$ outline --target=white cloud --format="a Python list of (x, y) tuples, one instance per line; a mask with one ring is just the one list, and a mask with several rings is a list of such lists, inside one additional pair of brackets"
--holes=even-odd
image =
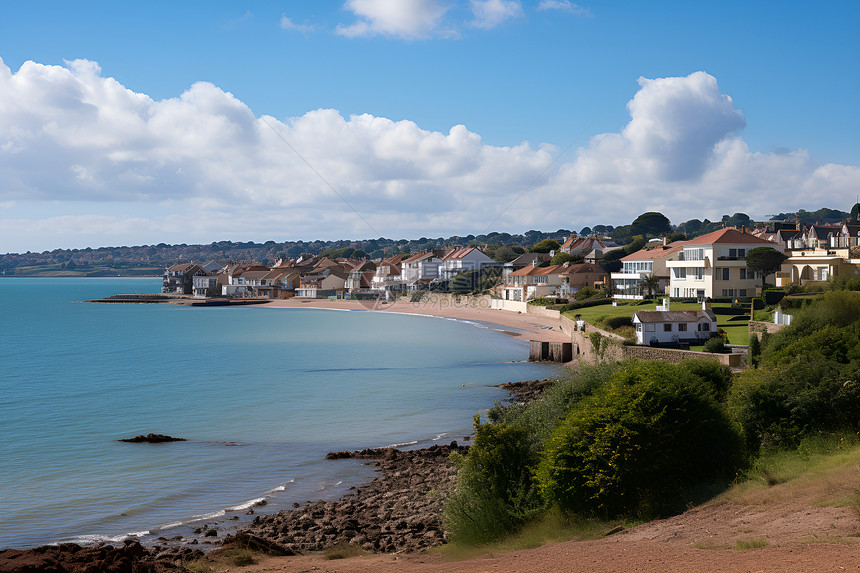
[(310, 25), (297, 24), (284, 14), (282, 14), (279, 25), (282, 29), (301, 32), (306, 33), (314, 31), (314, 27)]
[(588, 17), (592, 16), (591, 10), (587, 7), (583, 7), (573, 3), (568, 0), (542, 0), (537, 7), (537, 10), (542, 11), (546, 11), (555, 10), (572, 14)]
[(520, 2), (516, 0), (470, 0), (470, 6), (474, 16), (473, 26), (484, 29), (494, 28), (507, 20), (524, 16)]
[(645, 210), (661, 210), (675, 222), (742, 211), (754, 216), (800, 208), (847, 208), (845, 197), (853, 197), (860, 174), (857, 165), (815, 165), (804, 150), (776, 154), (751, 151), (739, 135), (745, 117), (709, 74), (701, 72), (677, 78), (639, 79), (640, 88), (628, 105), (631, 120), (620, 132), (600, 134), (546, 171), (559, 151), (549, 146), (492, 146), (460, 124), (445, 133), (424, 130), (414, 123), (366, 115), (345, 117), (335, 110), (318, 109), (288, 120), (256, 116), (244, 103), (210, 83), (196, 83), (178, 97), (157, 101), (102, 76), (97, 64), (79, 59), (62, 67), (26, 62), (15, 74), (0, 61), (0, 243), (5, 251), (31, 250), (36, 236), (44, 247), (240, 240), (444, 236), (498, 230), (521, 232), (529, 228), (550, 229), (627, 223)]
[(442, 19), (449, 9), (437, 0), (347, 0), (344, 8), (354, 13), (357, 19), (354, 23), (347, 25), (339, 24), (336, 33), (349, 37), (373, 36), (379, 35), (404, 39), (425, 39), (430, 37), (451, 35), (450, 31), (442, 27)]

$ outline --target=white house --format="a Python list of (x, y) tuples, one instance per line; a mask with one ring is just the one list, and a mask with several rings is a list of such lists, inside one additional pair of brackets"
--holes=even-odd
[(681, 342), (701, 342), (705, 341), (717, 332), (717, 319), (712, 310), (704, 308), (700, 310), (689, 310), (673, 311), (669, 310), (637, 311), (633, 316), (632, 320), (636, 333), (637, 344), (644, 345), (673, 344)]
[(414, 290), (427, 285), (431, 281), (439, 279), (442, 262), (441, 253), (433, 251), (427, 251), (409, 257), (402, 261), (401, 266), (401, 277), (403, 284), (407, 289)]
[(754, 248), (767, 247), (783, 252), (785, 247), (778, 243), (771, 242), (733, 228), (724, 228), (684, 242), (683, 250), (665, 264), (671, 271), (669, 288), (671, 297), (696, 298), (702, 301), (706, 298), (721, 298), (750, 297), (756, 295), (756, 287), (761, 285), (761, 276), (747, 267), (746, 254)]
[(642, 300), (644, 296), (643, 279), (652, 274), (658, 277), (659, 281), (656, 295), (662, 294), (669, 283), (670, 273), (667, 267), (667, 261), (682, 251), (681, 243), (676, 243), (667, 246), (661, 245), (654, 248), (640, 250), (624, 257), (621, 260), (623, 266), (621, 272), (611, 273), (610, 277), (613, 283), (615, 291), (614, 298)]
[(459, 274), (463, 272), (480, 270), (489, 266), (499, 266), (499, 264), (475, 247), (464, 247), (455, 249), (446, 254), (442, 259), (442, 264), (440, 268), (441, 280), (450, 280)]

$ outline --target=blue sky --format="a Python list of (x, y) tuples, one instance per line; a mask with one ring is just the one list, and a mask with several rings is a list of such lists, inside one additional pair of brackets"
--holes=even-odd
[(743, 211), (754, 217), (801, 208), (850, 208), (860, 190), (860, 111), (860, 2), (572, 2), (564, 0), (342, 0), (305, 2), (1, 2), (0, 11), (0, 252), (145, 243), (439, 236), (501, 230), (513, 232), (627, 223), (644, 210), (662, 210), (673, 222)]

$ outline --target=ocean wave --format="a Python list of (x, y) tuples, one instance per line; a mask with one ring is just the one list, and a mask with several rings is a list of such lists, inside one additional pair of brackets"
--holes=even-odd
[(226, 511), (230, 511), (230, 512), (243, 510), (248, 509), (258, 504), (267, 500), (267, 497), (263, 497), (259, 498), (256, 498), (235, 506), (227, 508)]

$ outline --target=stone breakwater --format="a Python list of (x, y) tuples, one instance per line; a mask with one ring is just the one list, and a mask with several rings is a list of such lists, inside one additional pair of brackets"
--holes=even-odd
[(328, 502), (319, 501), (297, 509), (284, 511), (268, 516), (258, 516), (246, 532), (298, 552), (316, 551), (342, 544), (351, 544), (371, 552), (415, 552), (443, 544), (446, 540), (441, 517), (444, 504), (455, 485), (457, 469), (450, 456), (453, 451), (466, 455), (468, 448), (453, 442), (449, 445), (437, 445), (426, 449), (403, 451), (389, 448), (330, 453), (329, 458), (356, 458), (369, 460), (379, 468), (380, 475), (369, 484), (359, 487), (338, 501)]

